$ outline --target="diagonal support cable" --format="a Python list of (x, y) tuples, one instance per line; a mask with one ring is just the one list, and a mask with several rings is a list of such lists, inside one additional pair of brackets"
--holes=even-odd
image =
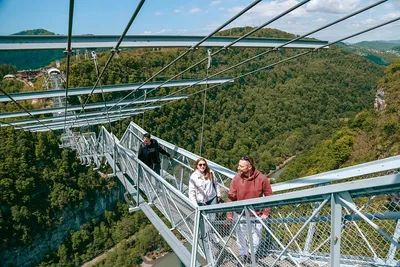
[[(354, 37), (362, 34), (376, 29), (400, 20), (400, 16), (396, 18), (388, 21), (367, 29), (351, 35), (335, 41), (329, 43), (316, 48), (293, 56), (279, 61), (263, 67), (257, 69), (238, 76), (232, 78), (233, 81), (247, 76), (258, 72), (264, 70), (269, 69), (277, 65), (294, 59), (317, 51), (323, 48)], [(189, 87), (185, 87), (177, 91), (166, 96), (164, 97), (169, 97), (188, 88)], [(201, 89), (191, 94), (187, 95), (188, 97), (202, 92), (206, 90), (206, 89)], [(227, 82), (223, 82), (223, 83), (212, 86), (208, 88), (207, 89), (208, 90), (224, 84)], [(177, 100), (174, 100), (162, 105), (161, 106), (175, 102)]]
[[(212, 57), (225, 50), (233, 45), (239, 41), (247, 37), (255, 32), (277, 20), (310, 1), (311, 0), (306, 0), (302, 2), (287, 10), (275, 17), (265, 23), (264, 24), (248, 33), (232, 42), (224, 47), (218, 50), (210, 55)], [(209, 56), (207, 56), (196, 63), (177, 74), (173, 76), (149, 92), (150, 93), (156, 90), (168, 82), (178, 77), (207, 60), (208, 60)], [(216, 74), (202, 80), (203, 81), (212, 77), (216, 76), (218, 74)], [(196, 83), (192, 85), (187, 87), (185, 88), (187, 88), (195, 85), (199, 83)], [(218, 72), (221, 73), (223, 72)]]
[[(332, 26), (349, 18), (359, 14), (387, 1), (387, 0), (381, 1), (368, 6), (355, 12), (337, 20), (333, 22), (327, 24), (319, 28), (287, 42), (274, 48), (263, 52), (243, 61), (209, 76), (208, 78), (211, 78), (226, 72), (242, 65), (269, 53), (277, 50), (298, 40), (306, 37), (312, 34)], [(187, 86), (166, 96), (167, 97), (173, 95), (186, 89), (197, 84), (196, 83), (190, 86)], [(318, 48), (322, 48), (330, 45), (328, 44), (324, 46)], [(206, 78), (205, 78), (198, 83), (205, 81)], [(185, 70), (179, 74), (179, 75), (186, 71)], [(270, 23), (274, 20), (270, 20), (269, 23)], [(212, 56), (216, 54), (213, 52)], [(204, 57), (203, 61), (206, 59)], [(194, 65), (188, 69), (192, 68)], [(212, 86), (211, 88), (216, 87)], [(252, 32), (254, 33), (254, 29)]]
[[(139, 89), (150, 81), (156, 77), (165, 70), (167, 69), (178, 61), (189, 53), (195, 49), (208, 39), (235, 20), (246, 12), (260, 2), (262, 1), (260, 0), (256, 0), (230, 19), (204, 38), (196, 44), (191, 47), (182, 54), (169, 63), (156, 73), (140, 85), (137, 89), (138, 90)], [(125, 100), (128, 97), (134, 93), (134, 91), (133, 91), (120, 100), (121, 101)], [(149, 93), (155, 90), (160, 87), (166, 83), (164, 83), (151, 90)], [(173, 79), (174, 78), (172, 78), (165, 82), (167, 82)], [(177, 76), (173, 76), (175, 77), (179, 76), (178, 74)], [(110, 108), (111, 110), (114, 106)]]
[[(108, 59), (105, 65), (97, 79), (83, 106), (83, 110), (85, 107), (93, 93), (95, 89), (99, 83), (104, 73), (108, 67), (115, 54), (119, 52), (119, 47), (127, 33), (142, 7), (145, 1), (146, 0), (141, 0), (134, 12), (130, 20), (124, 30), (117, 43), (111, 51), (110, 57)], [(82, 109), (81, 111), (78, 115), (78, 119), (81, 114)]]
[(0, 87), (0, 91), (5, 95), (11, 99), (16, 105), (22, 109), (28, 114), (29, 114), (29, 116), (36, 120), (41, 124), (47, 128), (51, 131), (54, 131), (51, 129), (40, 121), (40, 120), (36, 118), (26, 109), (16, 101), (6, 92)]
[(69, 15), (68, 34), (68, 38), (67, 49), (63, 52), (67, 54), (67, 58), (66, 75), (66, 79), (65, 98), (65, 120), (64, 131), (66, 130), (66, 126), (65, 128), (66, 122), (67, 111), (68, 101), (67, 103), (68, 95), (68, 90), (70, 71), (70, 60), (72, 52), (71, 48), (72, 34), (73, 19), (74, 9), (74, 0), (70, 0), (69, 11)]

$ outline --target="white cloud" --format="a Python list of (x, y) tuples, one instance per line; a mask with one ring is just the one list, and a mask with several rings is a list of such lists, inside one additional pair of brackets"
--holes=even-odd
[(179, 9), (176, 9), (172, 12), (177, 13), (181, 12), (180, 11)]
[(152, 34), (152, 32), (150, 31), (144, 31), (144, 34)]
[(319, 18), (315, 20), (317, 21), (315, 22), (324, 22), (327, 20), (323, 18)]
[(193, 14), (194, 13), (200, 12), (202, 10), (199, 8), (193, 8), (189, 10), (189, 13)]
[(212, 6), (220, 4), (222, 2), (219, 0), (213, 0), (212, 2), (211, 0), (210, 6)]
[(223, 7), (221, 7), (217, 10), (224, 11), (225, 11), (225, 8)]
[(162, 14), (163, 13), (158, 11), (154, 13), (156, 16), (161, 16)]
[(362, 21), (361, 20), (361, 24), (365, 25), (369, 25), (376, 24), (377, 21), (376, 20), (371, 18), (368, 18), (366, 19)]
[(338, 14), (350, 12), (354, 10), (359, 6), (360, 0), (312, 0), (306, 5), (306, 10), (310, 12), (316, 12), (329, 13)]
[[(297, 0), (286, 0), (282, 1), (263, 2), (255, 6), (247, 12), (244, 16), (252, 19), (253, 20), (260, 20), (267, 17), (274, 17), (284, 11), (289, 9), (298, 4)], [(303, 17), (307, 15), (305, 8), (300, 7), (292, 11), (286, 16), (295, 17)], [(229, 9), (228, 11), (235, 14), (243, 10), (244, 6), (237, 6)]]
[(381, 5), (386, 9), (392, 10), (394, 8), (392, 3), (385, 3)]
[(155, 33), (158, 34), (162, 34), (173, 31), (169, 29), (163, 29), (160, 31)]
[(389, 13), (383, 16), (383, 17), (385, 20), (389, 20), (394, 19), (400, 17), (400, 12), (398, 11), (399, 12), (395, 12)]

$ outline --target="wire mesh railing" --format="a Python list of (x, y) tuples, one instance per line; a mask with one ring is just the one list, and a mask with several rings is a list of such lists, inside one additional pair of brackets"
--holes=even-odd
[[(178, 230), (186, 241), (192, 244), (192, 254), (191, 265), (195, 266), (198, 253), (209, 266), (399, 266), (400, 206), (400, 156), (394, 157), (273, 185), (274, 196), (200, 207), (190, 201), (187, 196), (188, 181), (193, 169), (194, 163), (198, 156), (158, 138), (154, 137), (165, 150), (172, 155), (172, 159), (163, 158), (161, 175), (156, 174), (153, 170), (137, 159), (137, 152), (145, 131), (137, 125), (131, 123), (120, 141), (103, 128), (95, 144), (91, 143), (93, 135), (86, 136), (84, 144), (91, 149), (78, 149), (80, 158), (92, 157), (91, 161), (99, 165), (102, 159), (108, 157), (114, 172), (120, 173), (126, 188), (135, 188), (141, 194), (131, 194), (130, 200), (133, 207), (145, 202), (155, 206), (169, 222), (171, 230)], [(207, 160), (210, 167), (216, 175), (219, 183), (226, 192), (235, 173), (211, 161)], [(271, 209), (268, 218), (264, 221), (258, 214), (260, 209)], [(227, 213), (233, 213), (233, 221), (227, 220)]]
[[(400, 223), (399, 202), (400, 174), (398, 173), (359, 181), (327, 186), (323, 190), (315, 188), (272, 196), (264, 199), (255, 199), (233, 203), (229, 203), (204, 207), (199, 207), (201, 221), (198, 234), (200, 245), (207, 246), (209, 251), (208, 258), (213, 266), (345, 266), (399, 266), (399, 247)], [(257, 214), (257, 210), (271, 208), (268, 220), (262, 220)], [(225, 213), (234, 211), (234, 219), (231, 223), (227, 223)], [(339, 206), (339, 213), (334, 213), (335, 205)], [(338, 248), (333, 244), (339, 244)]]

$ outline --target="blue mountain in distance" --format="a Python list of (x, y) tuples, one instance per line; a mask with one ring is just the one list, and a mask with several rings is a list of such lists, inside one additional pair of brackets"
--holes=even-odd
[(400, 40), (379, 40), (379, 42), (383, 42), (390, 43), (400, 44)]
[(381, 41), (375, 40), (377, 41), (364, 41), (356, 43), (345, 43), (337, 44), (338, 47), (342, 48), (346, 51), (351, 53), (355, 53), (379, 65), (386, 66), (390, 65), (394, 58), (400, 58), (400, 49), (399, 51), (400, 44), (400, 40), (379, 40)]
[[(0, 51), (0, 64), (8, 64), (13, 65), (19, 70), (40, 68), (49, 64), (53, 61), (65, 58), (63, 51), (48, 50), (46, 51)], [(44, 29), (36, 29), (32, 30), (28, 30), (19, 32), (11, 35), (56, 35), (55, 33), (48, 31)]]
[(373, 49), (382, 51), (386, 51), (390, 50), (394, 47), (398, 46), (400, 44), (400, 40), (391, 40), (387, 41), (364, 41), (352, 44), (350, 45), (356, 46), (362, 48)]

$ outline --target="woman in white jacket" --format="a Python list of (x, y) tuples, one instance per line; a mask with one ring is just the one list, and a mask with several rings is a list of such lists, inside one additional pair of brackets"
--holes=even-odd
[[(210, 169), (207, 164), (206, 160), (203, 158), (199, 158), (196, 162), (195, 170), (191, 176), (189, 182), (189, 198), (191, 201), (199, 206), (216, 204), (220, 197), (220, 188), (215, 179), (214, 173)], [(209, 236), (213, 242), (218, 243), (220, 239), (216, 236), (206, 222), (204, 231), (211, 234)], [(216, 216), (214, 212), (207, 215), (209, 223), (214, 224)]]
[(214, 173), (210, 169), (207, 164), (206, 160), (203, 158), (199, 158), (196, 162), (195, 170), (191, 176), (189, 182), (189, 199), (194, 203), (200, 206), (207, 205), (216, 204), (217, 200), (220, 196), (219, 186), (215, 180)]

